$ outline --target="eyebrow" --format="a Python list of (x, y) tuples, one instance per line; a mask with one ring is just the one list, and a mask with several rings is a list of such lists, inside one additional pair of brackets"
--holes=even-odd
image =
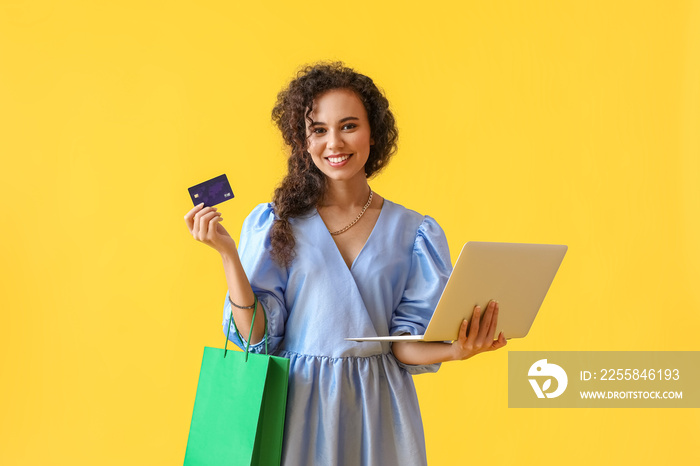
[[(359, 120), (359, 118), (353, 116), (349, 116), (339, 120), (339, 123), (343, 123), (347, 121), (354, 120)], [(326, 125), (326, 123), (313, 121), (310, 125), (310, 126), (325, 125)]]

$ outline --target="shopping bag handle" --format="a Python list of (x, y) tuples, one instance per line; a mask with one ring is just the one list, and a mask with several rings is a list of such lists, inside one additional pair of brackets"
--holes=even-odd
[[(247, 362), (248, 358), (250, 342), (252, 336), (255, 320), (258, 304), (258, 300), (256, 294), (254, 297), (254, 307), (251, 326), (248, 339), (246, 340), (245, 355), (245, 361)], [(233, 315), (232, 311), (229, 321), (229, 325), (226, 338), (225, 347), (224, 357), (226, 357), (227, 351), (227, 344), (229, 340), (230, 331), (232, 321), (237, 335), (240, 340), (240, 333), (237, 327)], [(268, 355), (267, 323), (267, 319), (265, 311), (263, 306), (261, 306), (264, 318), (264, 324), (265, 332), (263, 337), (265, 345), (265, 354)]]

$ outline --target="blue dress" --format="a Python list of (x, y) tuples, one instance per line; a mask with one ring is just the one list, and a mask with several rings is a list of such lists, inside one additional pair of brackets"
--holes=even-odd
[[(443, 231), (434, 220), (385, 199), (380, 214), (365, 245), (349, 269), (316, 209), (306, 216), (290, 220), (296, 241), (296, 256), (290, 267), (281, 267), (270, 258), (269, 232), (275, 217), (271, 203), (258, 205), (244, 222), (239, 247), (241, 261), (254, 291), (268, 316), (268, 342), (271, 353), (290, 359), (290, 377), (282, 459), (284, 465), (382, 465), (426, 465), (425, 443), (419, 404), (411, 375), (437, 371), (440, 365), (408, 366), (393, 357), (390, 343), (345, 341), (350, 337), (424, 333), (452, 269), (448, 245)], [(227, 332), (231, 311), (227, 295), (222, 329)], [(232, 334), (230, 340), (241, 348), (245, 340)], [(261, 342), (250, 347), (251, 352), (265, 352)]]

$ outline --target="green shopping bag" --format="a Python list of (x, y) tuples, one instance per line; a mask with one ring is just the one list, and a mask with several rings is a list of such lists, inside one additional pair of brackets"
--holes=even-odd
[[(185, 466), (214, 465), (280, 465), (289, 372), (289, 359), (267, 355), (267, 321), (265, 315), (265, 355), (248, 354), (249, 344), (253, 329), (252, 324), (245, 352), (227, 353), (228, 334), (224, 349), (205, 347), (202, 362), (184, 462)], [(253, 318), (253, 323), (257, 309), (256, 297)], [(231, 315), (229, 330), (232, 322), (236, 327)]]

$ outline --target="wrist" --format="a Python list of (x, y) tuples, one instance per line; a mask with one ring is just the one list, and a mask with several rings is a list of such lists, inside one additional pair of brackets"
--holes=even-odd
[(226, 264), (235, 264), (240, 262), (240, 259), (235, 248), (231, 249), (233, 250), (226, 250), (220, 251), (221, 258), (225, 265)]
[(451, 349), (450, 353), (453, 361), (462, 361), (471, 358), (474, 354), (474, 353), (466, 351), (466, 349), (461, 345), (459, 341), (455, 340), (452, 344), (450, 349)]
[(463, 359), (463, 354), (461, 350), (461, 348), (458, 342), (459, 341), (454, 341), (451, 345), (450, 349), (450, 353), (451, 361), (459, 361)]

